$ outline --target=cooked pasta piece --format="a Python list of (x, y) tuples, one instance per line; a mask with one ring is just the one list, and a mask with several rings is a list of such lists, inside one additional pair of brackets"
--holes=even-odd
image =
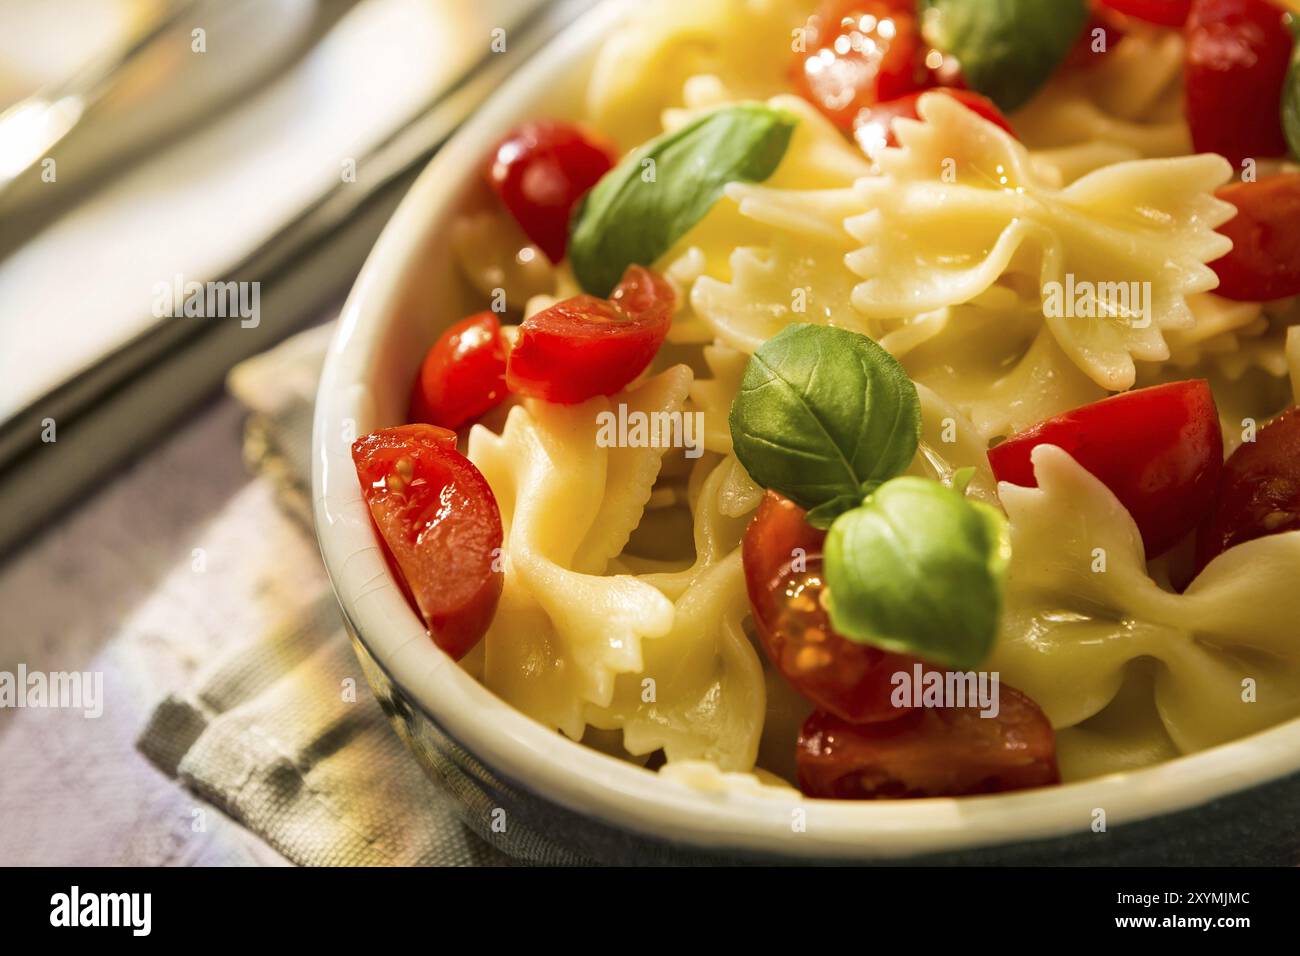
[[(898, 121), (900, 148), (880, 153), (881, 177), (860, 180), (857, 187), (865, 212), (849, 221), (849, 229), (862, 245), (847, 261), (863, 281), (854, 289), (853, 306), (869, 318), (907, 315), (971, 301), (996, 283), (1019, 282), (1026, 300), (1044, 305), (1046, 324), (1070, 358), (1101, 387), (1114, 390), (1130, 387), (1135, 379), (1134, 359), (1163, 360), (1169, 355), (1161, 330), (1190, 327), (1194, 322), (1185, 297), (1213, 288), (1218, 279), (1205, 264), (1228, 251), (1231, 242), (1212, 230), (1231, 216), (1233, 208), (1213, 197), (1213, 190), (1227, 180), (1231, 167), (1215, 155), (1121, 163), (1101, 168), (1059, 190), (1040, 181), (1023, 147), (1007, 134), (948, 97), (932, 93), (920, 99), (921, 122)], [(1078, 288), (1054, 312), (1047, 290)], [(1103, 292), (1133, 290), (1118, 307)]]
[(725, 77), (729, 88), (739, 97), (765, 98), (786, 89), (783, 57), (753, 55), (756, 49), (789, 49), (792, 31), (808, 16), (807, 5), (796, 0), (702, 0), (676, 6), (668, 13), (653, 3), (644, 5), (604, 42), (587, 87), (586, 107), (590, 120), (626, 150), (658, 134), (663, 110), (684, 104), (684, 88), (690, 78), (703, 74)]
[(1039, 488), (1029, 489), (1003, 483), (999, 492), (1011, 522), (1012, 558), (1001, 636), (989, 666), (1041, 704), (1056, 728), (1076, 727), (1099, 714), (1115, 700), (1127, 678), (1130, 663), (1147, 657), (1159, 662), (1151, 690), (1160, 721), (1179, 753), (1193, 752), (1259, 730), (1300, 713), (1300, 649), (1296, 622), (1300, 620), (1300, 592), (1286, 583), (1300, 564), (1300, 532), (1283, 533), (1247, 542), (1217, 557), (1181, 595), (1161, 588), (1148, 574), (1140, 537), (1132, 519), (1107, 488), (1056, 446), (1041, 446), (1033, 453)]
[(534, 402), (512, 408), (501, 436), (477, 426), (470, 435), (469, 456), (487, 479), (497, 497), (505, 531), (502, 559), (506, 581), (497, 615), (486, 637), (485, 682), (522, 711), (578, 740), (583, 735), (583, 703), (609, 704), (614, 692), (614, 677), (642, 668), (642, 642), (666, 635), (673, 627), (673, 605), (662, 593), (628, 575), (605, 576), (606, 566), (621, 550), (649, 498), (664, 448), (599, 448), (596, 443), (596, 413), (620, 402), (639, 412), (680, 410), (692, 377), (688, 369), (679, 366), (611, 400), (600, 398), (573, 407)]

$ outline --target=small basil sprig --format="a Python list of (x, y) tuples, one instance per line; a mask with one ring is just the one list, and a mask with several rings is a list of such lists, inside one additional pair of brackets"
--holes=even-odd
[(964, 497), (973, 469), (958, 470), (951, 488), (932, 480), (898, 476), (911, 463), (920, 441), (920, 405), (915, 386), (894, 357), (868, 338), (842, 329), (795, 323), (762, 345), (750, 359), (729, 416), (734, 452), (756, 483), (786, 496), (808, 510), (808, 523), (829, 529), (824, 548), (825, 594), (833, 627), (846, 638), (963, 669), (977, 664), (992, 647), (1001, 610), (1001, 590), (1010, 551), (1007, 522), (999, 510)]
[(923, 36), (932, 45), (958, 59), (965, 82), (976, 91), (990, 97), (1002, 110), (1011, 111), (1028, 101), (1067, 56), (1085, 26), (1089, 13), (1088, 0), (919, 0)]
[(1283, 129), (1292, 156), (1300, 160), (1300, 17), (1295, 14), (1287, 14), (1288, 25), (1297, 39), (1284, 84), (1281, 114)]
[(860, 506), (839, 516), (829, 529), (824, 548), (826, 599), (832, 627), (848, 639), (965, 670), (975, 666), (990, 653), (996, 638), (1002, 602), (1002, 586), (1010, 556), (1009, 530), (1005, 516), (994, 507), (967, 498), (958, 490), (928, 479), (906, 476), (887, 481)]
[(711, 209), (731, 181), (763, 181), (773, 173), (785, 153), (798, 118), (792, 114), (757, 103), (722, 108), (655, 139), (627, 155), (594, 186), (574, 212), (568, 253), (575, 275), (585, 292), (607, 297), (630, 264), (651, 265)]
[(838, 513), (857, 506), (866, 494), (907, 467), (916, 453), (920, 430), (920, 408), (916, 388), (898, 361), (868, 337), (844, 330), (809, 324), (792, 324), (758, 348), (749, 361), (730, 412), (729, 423), (735, 454), (756, 483), (779, 492), (810, 512), (809, 522), (826, 528)]

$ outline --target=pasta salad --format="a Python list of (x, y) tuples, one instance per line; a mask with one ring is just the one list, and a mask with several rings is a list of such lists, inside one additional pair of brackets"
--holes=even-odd
[(1300, 58), (1287, 5), (1260, 0), (677, 0), (645, 5), (605, 39), (573, 116), (534, 118), (509, 131), (483, 163), (483, 194), (469, 197), (450, 237), (461, 272), (484, 306), (440, 333), (414, 373), (407, 423), (364, 436), (352, 449), (363, 493), (395, 573), (435, 643), (506, 702), (562, 735), (681, 780), (724, 778), (838, 800), (958, 796), (1038, 787), (1144, 766), (1234, 740), (1300, 714), (1300, 166)]

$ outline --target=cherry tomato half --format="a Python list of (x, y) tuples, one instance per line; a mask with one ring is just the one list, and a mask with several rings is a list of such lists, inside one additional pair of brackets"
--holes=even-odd
[(915, 0), (828, 0), (806, 21), (804, 49), (791, 64), (791, 79), (797, 91), (842, 129), (851, 130), (859, 110), (917, 90), (928, 84), (924, 60), (926, 50), (918, 27)]
[(431, 425), (415, 424), (375, 431), (353, 443), (352, 453), (362, 491), (381, 537), (436, 645), (458, 660), (482, 638), (492, 620), (503, 585), (503, 575), (494, 569), (503, 537), (500, 513), (490, 486), (472, 462), (457, 452), (455, 433)]
[(1300, 295), (1300, 173), (1287, 173), (1248, 183), (1233, 183), (1219, 189), (1215, 195), (1237, 207), (1237, 215), (1217, 230), (1233, 240), (1233, 249), (1226, 255), (1210, 264), (1221, 280), (1215, 294), (1239, 301), (1260, 301)]
[(1217, 152), (1238, 165), (1243, 159), (1283, 156), (1288, 150), (1281, 122), (1281, 97), (1294, 42), (1281, 10), (1265, 0), (1194, 0), (1186, 25), (1185, 81), (1186, 113), (1196, 152)]
[(1253, 442), (1242, 443), (1225, 462), (1214, 507), (1198, 531), (1196, 553), (1198, 571), (1219, 554), (1238, 544), (1271, 534), (1300, 529), (1300, 407), (1292, 407), (1261, 429)]
[[(868, 155), (885, 146), (898, 146), (893, 129), (893, 121), (900, 118), (918, 120), (917, 103), (920, 97), (928, 91), (923, 90), (865, 108), (860, 111), (854, 125), (854, 137)], [(1010, 123), (993, 102), (980, 94), (967, 90), (944, 88), (937, 91), (953, 98), (985, 119), (993, 123), (1014, 136)]]
[(1101, 5), (1117, 12), (1151, 23), (1164, 26), (1177, 27), (1183, 26), (1187, 19), (1192, 5), (1192, 0), (1100, 0)]
[(463, 319), (444, 332), (426, 354), (412, 389), (409, 415), (412, 421), (428, 423), (454, 430), (498, 405), (507, 393), (505, 378), (507, 348), (496, 316), (488, 310)]
[(563, 301), (525, 320), (507, 362), (507, 384), (511, 391), (557, 403), (572, 404), (620, 391), (646, 369), (662, 344), (671, 323), (676, 295), (667, 282), (649, 269), (630, 265), (609, 301), (584, 294)]
[(745, 535), (742, 553), (746, 580), (755, 626), (767, 656), (792, 686), (818, 706), (850, 722), (891, 720), (904, 711), (891, 703), (892, 675), (900, 670), (910, 672), (915, 659), (850, 641), (833, 630), (820, 599), (822, 588), (822, 547), (825, 534), (806, 523), (803, 510), (776, 492), (767, 491)]
[(511, 131), (494, 149), (487, 173), (489, 182), (526, 235), (556, 264), (565, 257), (571, 213), (578, 200), (616, 163), (616, 152), (613, 147), (572, 123), (556, 120), (538, 120), (525, 123)]
[(1020, 486), (1037, 487), (1029, 453), (1040, 444), (1058, 445), (1104, 484), (1128, 510), (1141, 533), (1148, 559), (1160, 555), (1198, 525), (1211, 505), (1223, 463), (1222, 436), (1213, 395), (1206, 380), (1190, 380), (1126, 392), (1046, 420), (992, 448), (987, 455), (997, 478)]
[(950, 708), (917, 708), (889, 722), (852, 725), (831, 714), (815, 711), (804, 723), (797, 745), (798, 783), (805, 796), (851, 800), (941, 797), (996, 793), (1059, 783), (1054, 734), (1050, 722), (1032, 700), (1006, 685), (999, 686), (999, 711), (996, 717), (982, 717), (978, 707)]

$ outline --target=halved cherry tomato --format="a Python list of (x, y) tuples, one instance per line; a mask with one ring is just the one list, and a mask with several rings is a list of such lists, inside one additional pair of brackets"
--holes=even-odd
[(979, 707), (949, 708), (917, 708), (889, 722), (853, 725), (825, 712), (815, 711), (804, 723), (797, 745), (798, 783), (805, 796), (853, 800), (937, 797), (995, 793), (1050, 785), (1060, 782), (1052, 724), (1032, 700), (1004, 684), (999, 687), (999, 712), (996, 717), (981, 717)]
[(507, 348), (495, 313), (485, 311), (462, 320), (444, 332), (426, 354), (412, 389), (409, 414), (412, 421), (429, 423), (448, 429), (456, 429), (499, 404), (507, 394), (505, 379)]
[(827, 0), (806, 23), (804, 52), (799, 52), (791, 66), (791, 78), (798, 92), (841, 128), (850, 131), (860, 109), (899, 97), (929, 85), (924, 61), (926, 49), (918, 26), (915, 0)]
[(1185, 109), (1195, 149), (1199, 152), (1217, 152), (1236, 164), (1245, 159), (1286, 155), (1287, 147), (1281, 121), (1281, 98), (1294, 40), (1283, 18), (1283, 11), (1266, 0), (1194, 0), (1186, 25), (1185, 81), (1186, 95)]
[(666, 281), (649, 269), (630, 265), (608, 301), (584, 294), (562, 301), (524, 321), (507, 363), (507, 385), (512, 392), (563, 404), (575, 404), (596, 396), (617, 393), (646, 369), (661, 346), (671, 323), (675, 294)]
[(806, 523), (803, 510), (776, 492), (767, 491), (745, 535), (742, 556), (755, 627), (769, 659), (795, 688), (818, 706), (850, 722), (891, 720), (904, 711), (891, 705), (892, 675), (899, 671), (911, 672), (915, 659), (850, 641), (833, 630), (820, 599), (822, 588), (822, 547), (825, 534)]
[(538, 120), (525, 123), (511, 131), (494, 150), (488, 170), (488, 180), (526, 235), (556, 264), (563, 259), (567, 245), (570, 216), (576, 203), (615, 163), (617, 154), (613, 146), (574, 124), (558, 120)]
[(1300, 529), (1300, 407), (1292, 407), (1258, 431), (1254, 441), (1241, 444), (1226, 461), (1220, 481), (1216, 503), (1197, 533), (1196, 562), (1198, 571), (1219, 554), (1238, 544), (1271, 534)]
[(1233, 183), (1219, 189), (1215, 195), (1237, 207), (1237, 215), (1217, 230), (1233, 240), (1233, 248), (1227, 255), (1209, 264), (1219, 276), (1220, 284), (1215, 293), (1226, 298), (1243, 301), (1261, 301), (1300, 294), (1300, 173), (1286, 173), (1247, 183)]
[[(918, 120), (917, 103), (920, 97), (930, 91), (922, 90), (861, 110), (854, 124), (854, 137), (865, 152), (870, 155), (883, 146), (898, 146), (893, 129), (893, 121), (900, 118)], [(953, 98), (982, 117), (998, 126), (1014, 136), (1014, 131), (1006, 118), (992, 101), (981, 95), (967, 90), (944, 88), (937, 91)]]
[(1101, 5), (1123, 14), (1151, 23), (1165, 26), (1180, 27), (1186, 22), (1192, 5), (1192, 0), (1100, 0)]
[(1029, 453), (1040, 444), (1058, 445), (1104, 484), (1128, 510), (1141, 533), (1148, 559), (1160, 555), (1198, 525), (1211, 505), (1223, 463), (1222, 436), (1213, 395), (1206, 380), (1191, 380), (1156, 386), (1123, 393), (1046, 420), (990, 449), (988, 457), (997, 479), (1030, 488), (1037, 486)]
[(415, 424), (375, 431), (353, 443), (352, 452), (363, 494), (381, 537), (436, 645), (458, 660), (480, 640), (492, 621), (503, 584), (503, 575), (494, 569), (503, 535), (500, 513), (490, 486), (472, 462), (456, 451), (456, 434), (431, 425)]

